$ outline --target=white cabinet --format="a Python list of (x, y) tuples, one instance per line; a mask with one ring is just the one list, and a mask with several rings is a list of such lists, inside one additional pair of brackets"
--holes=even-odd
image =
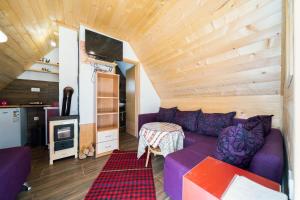
[(109, 141), (113, 140), (117, 140), (118, 138), (118, 131), (116, 128), (115, 130), (111, 130), (100, 132), (97, 133), (97, 137), (96, 139), (97, 143)]
[(116, 140), (112, 140), (110, 141), (102, 142), (97, 144), (97, 150), (96, 148), (97, 154), (101, 154), (112, 151), (115, 149), (118, 149), (118, 141)]

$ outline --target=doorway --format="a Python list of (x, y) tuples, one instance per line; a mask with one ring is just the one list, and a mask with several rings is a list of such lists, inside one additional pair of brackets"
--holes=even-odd
[(120, 133), (122, 134), (126, 133), (132, 135), (136, 137), (138, 136), (138, 125), (139, 103), (139, 67), (139, 63), (128, 59), (124, 59), (123, 61), (118, 61), (117, 64), (118, 64), (116, 72), (120, 75), (120, 116), (119, 120), (120, 128)]

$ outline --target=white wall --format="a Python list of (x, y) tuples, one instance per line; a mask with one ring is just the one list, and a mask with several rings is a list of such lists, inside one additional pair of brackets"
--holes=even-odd
[[(95, 117), (96, 113), (95, 106), (96, 108), (95, 99), (95, 83), (93, 79), (92, 81), (93, 71), (93, 67), (90, 65), (80, 61), (82, 60), (80, 53), (79, 74), (79, 102), (80, 124), (84, 124), (95, 123)], [(85, 40), (85, 27), (81, 26), (80, 25), (79, 36), (79, 42), (84, 42)]]
[(68, 86), (73, 87), (74, 91), (72, 98), (70, 113), (72, 115), (78, 115), (78, 81), (77, 83), (78, 77), (78, 35), (76, 31), (60, 26), (59, 29), (59, 61), (60, 65), (59, 70), (59, 95), (60, 111), (61, 111), (63, 95), (63, 89)]
[(152, 84), (142, 65), (141, 64), (140, 73), (140, 89), (141, 87), (140, 94), (140, 114), (158, 112), (160, 104), (160, 98), (157, 93)]
[[(157, 93), (153, 86), (153, 85), (145, 71), (143, 66), (144, 65), (140, 64), (140, 114), (156, 112), (158, 112), (160, 104), (160, 98)], [(138, 61), (140, 62), (138, 58), (130, 44), (124, 40), (123, 45), (123, 57), (131, 60)]]
[[(80, 109), (79, 107), (80, 113), (80, 124), (86, 124), (95, 122), (95, 84), (92, 80), (93, 68), (88, 64), (80, 62), (79, 71), (79, 97)], [(160, 99), (152, 85), (152, 84), (144, 70), (141, 64), (140, 75), (140, 113), (157, 112), (159, 108), (160, 104)], [(135, 61), (139, 61), (135, 53), (129, 43), (123, 40), (123, 57)], [(86, 27), (80, 25), (79, 37), (81, 41), (85, 41), (85, 31)], [(100, 33), (104, 35), (106, 34)]]
[[(39, 72), (28, 71), (24, 71), (22, 74), (17, 77), (17, 79), (34, 80), (40, 81), (59, 82), (59, 79), (58, 74), (54, 74)], [(56, 48), (54, 49), (46, 55), (45, 54), (44, 58), (50, 59), (50, 62), (55, 64), (59, 62), (59, 50), (60, 49)], [(52, 72), (58, 72), (58, 67), (41, 64), (35, 63), (28, 69), (37, 70), (41, 70), (42, 68), (46, 68), (50, 70)]]

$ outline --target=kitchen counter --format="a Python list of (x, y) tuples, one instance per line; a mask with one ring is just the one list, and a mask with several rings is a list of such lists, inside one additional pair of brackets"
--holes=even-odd
[(51, 105), (31, 105), (27, 104), (29, 105), (12, 105), (0, 106), (0, 110), (2, 108), (37, 108), (42, 107), (40, 108), (47, 107), (51, 107)]

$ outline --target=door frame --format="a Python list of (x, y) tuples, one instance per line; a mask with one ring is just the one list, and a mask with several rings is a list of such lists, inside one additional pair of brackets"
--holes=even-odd
[(123, 58), (123, 62), (129, 63), (130, 64), (134, 64), (135, 74), (135, 137), (138, 137), (138, 116), (140, 112), (140, 65), (139, 61), (131, 60), (132, 59)]

